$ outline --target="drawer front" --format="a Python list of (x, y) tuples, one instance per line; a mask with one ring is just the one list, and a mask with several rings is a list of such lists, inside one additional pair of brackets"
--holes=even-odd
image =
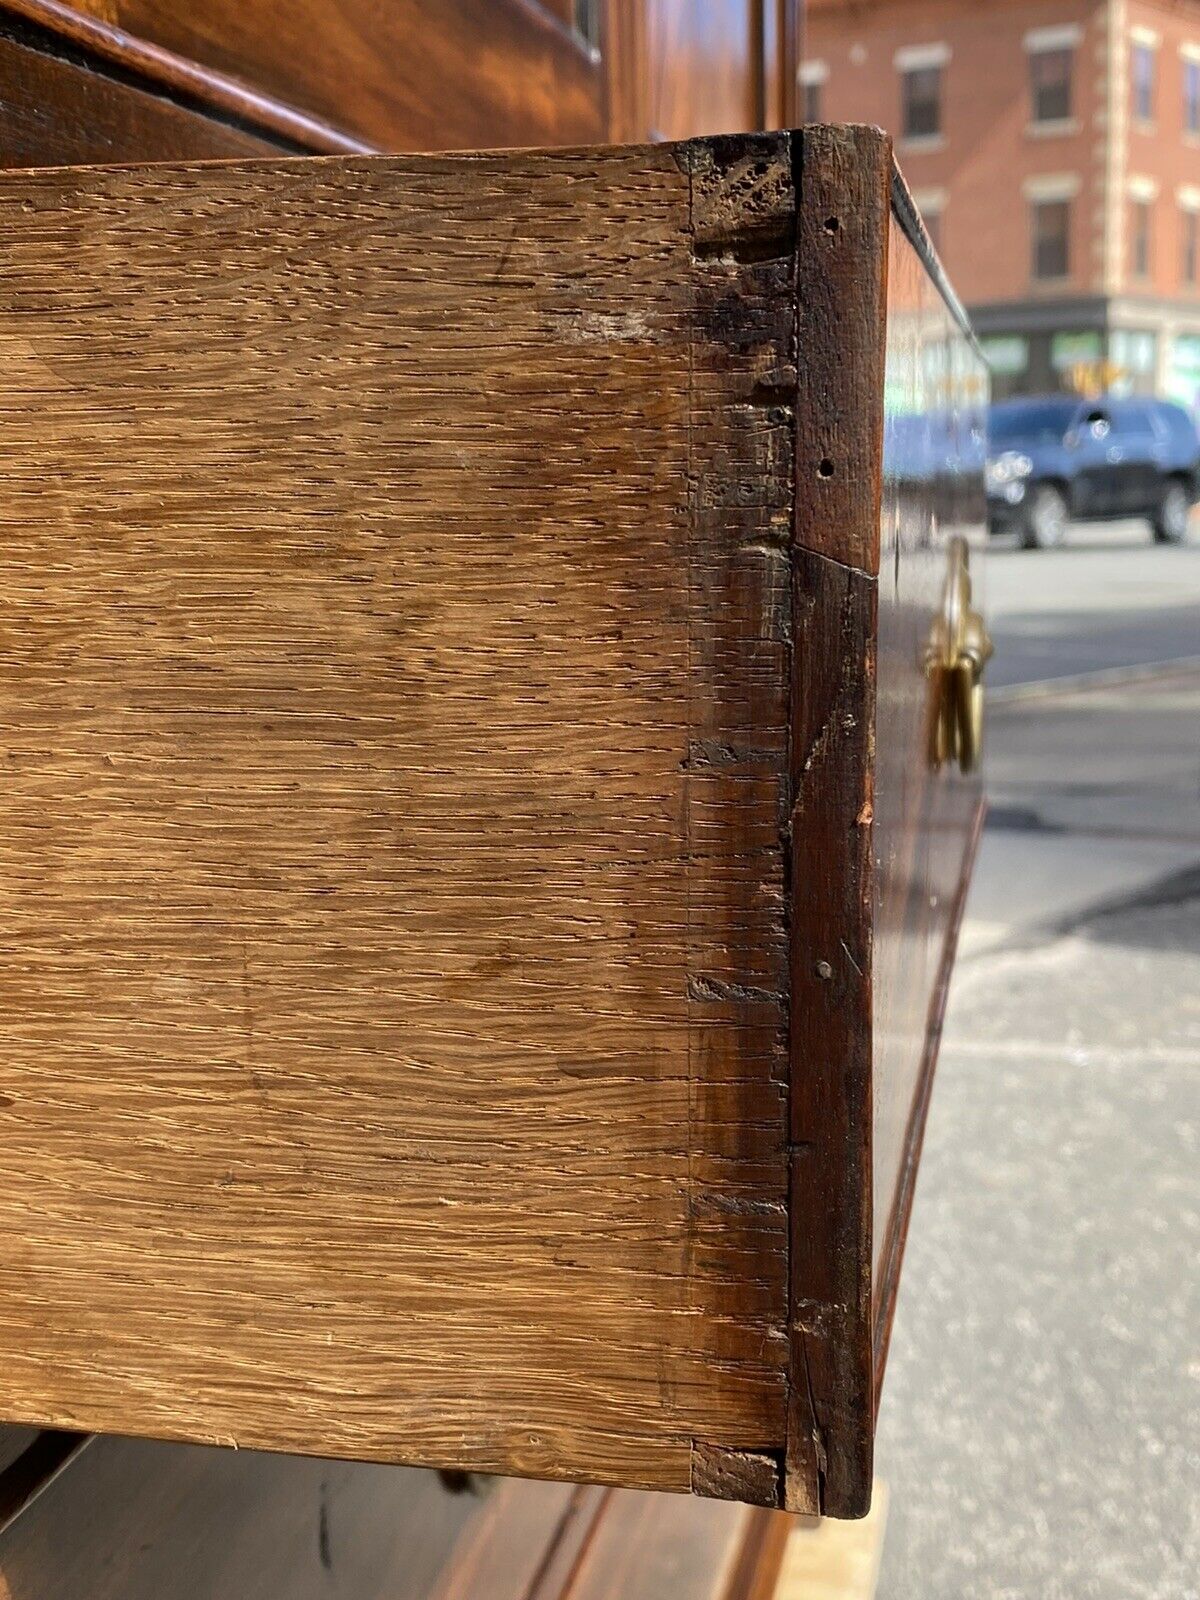
[(874, 808), (874, 1061), (872, 1227), (873, 1338), (877, 1387), (882, 1375), (955, 941), (983, 811), (982, 767), (969, 750), (951, 748), (946, 722), (949, 685), (936, 660), (948, 605), (958, 604), (959, 561), (964, 563), (972, 610), (982, 617), (985, 507), (982, 484), (987, 392), (986, 368), (932, 270), (928, 248), (903, 195), (898, 193), (890, 236), (878, 618), (878, 679)]
[(48, 167), (57, 165), (237, 157), (272, 153), (279, 145), (244, 128), (230, 126), (131, 83), (103, 75), (92, 63), (63, 58), (53, 36), (33, 28), (12, 28), (0, 33), (0, 168)]
[(773, 1592), (790, 1518), (757, 1508), (692, 1501), (684, 1497), (511, 1480), (478, 1480), (467, 1492), (452, 1492), (431, 1472), (105, 1437), (96, 1441), (0, 1534), (0, 1592), (12, 1600), (172, 1600), (225, 1600), (229, 1595), (313, 1600), (340, 1592), (365, 1600), (657, 1600), (667, 1590), (679, 1600), (761, 1600)]
[(7, 8), (122, 66), (163, 78), (168, 85), (200, 98), (227, 100), (242, 85), (249, 115), (286, 107), (298, 125), (307, 115), (325, 134), (367, 148), (431, 150), (574, 144), (603, 139), (608, 133), (610, 72), (598, 49), (571, 25), (564, 0), (441, 0), (433, 7), (416, 0), (290, 0), (289, 4), (203, 0), (186, 7), (159, 0), (11, 0)]

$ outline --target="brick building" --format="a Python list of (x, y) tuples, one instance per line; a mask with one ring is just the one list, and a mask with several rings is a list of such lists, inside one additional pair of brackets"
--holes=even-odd
[(798, 71), (805, 118), (880, 123), (894, 134), (901, 165), (990, 356), (998, 394), (1060, 389), (1157, 391), (1181, 400), (1200, 417), (1200, 0), (808, 0), (805, 58)]

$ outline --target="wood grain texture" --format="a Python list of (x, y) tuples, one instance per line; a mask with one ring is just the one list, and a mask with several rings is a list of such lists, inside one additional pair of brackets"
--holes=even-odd
[(163, 83), (228, 108), (257, 101), (263, 129), (307, 142), (312, 149), (366, 148), (421, 150), (583, 143), (604, 138), (605, 79), (601, 61), (555, 11), (532, 0), (440, 0), (435, 8), (416, 0), (339, 0), (255, 0), (205, 0), (183, 7), (170, 0), (5, 0), (4, 8), (59, 30), (105, 57), (158, 75)]
[(862, 1515), (870, 1504), (873, 1395), (870, 1343), (873, 837), (873, 743), (878, 593), (876, 579), (883, 414), (881, 380), (886, 324), (881, 299), (889, 224), (890, 147), (874, 130), (812, 128), (797, 136), (801, 146), (797, 310), (798, 380), (793, 608), (795, 635), (791, 754), (791, 1296), (792, 1382), (788, 1445), (787, 1508), (809, 1514)]
[[(4, 695), (0, 699), (0, 991), (9, 1025), (1, 1091), (0, 1414), (15, 1421), (660, 1488), (845, 1516), (867, 1509), (875, 1399), (944, 996), (947, 940), (979, 783), (930, 769), (923, 643), (940, 600), (944, 531), (966, 525), (980, 477), (906, 469), (882, 401), (946, 356), (945, 398), (969, 383), (972, 359), (943, 290), (888, 218), (889, 152), (874, 132), (821, 130), (648, 149), (413, 160), (353, 159), (8, 174), (0, 183), (7, 249), (0, 263)], [(912, 437), (941, 439), (942, 409), (914, 394)], [(888, 316), (873, 313), (892, 253)]]
[(791, 411), (769, 402), (791, 373), (791, 167), (786, 139), (606, 154), (423, 161), (348, 160), (5, 175), (0, 317), (5, 357), (3, 797), (0, 801), (0, 989), (7, 1019), (0, 1202), (8, 1242), (0, 1275), (0, 1409), (12, 1420), (688, 1489), (695, 1445), (749, 1458), (748, 1494), (783, 1441), (786, 1400), (786, 958), (783, 889)]
[(7, 168), (138, 161), (237, 157), (273, 152), (277, 146), (268, 139), (202, 115), (144, 89), (106, 77), (75, 60), (60, 59), (40, 48), (45, 39), (29, 29), (0, 30), (0, 165)]
[(878, 571), (883, 388), (887, 308), (887, 246), (893, 166), (889, 139), (878, 128), (819, 126), (802, 135), (804, 186), (798, 217), (798, 248), (801, 264), (797, 338), (800, 349), (815, 352), (799, 369), (798, 408), (811, 432), (800, 470), (797, 540), (804, 548), (873, 575)]

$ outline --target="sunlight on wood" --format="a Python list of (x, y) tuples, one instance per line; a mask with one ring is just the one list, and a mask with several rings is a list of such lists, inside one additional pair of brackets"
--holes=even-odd
[(864, 1520), (843, 1522), (830, 1519), (799, 1519), (788, 1543), (774, 1600), (870, 1600), (875, 1595), (887, 1518), (888, 1496), (886, 1485), (878, 1480), (874, 1485), (872, 1509)]

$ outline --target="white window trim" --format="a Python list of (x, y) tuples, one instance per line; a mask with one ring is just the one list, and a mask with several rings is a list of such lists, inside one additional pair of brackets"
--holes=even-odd
[(1081, 128), (1080, 118), (1073, 117), (1050, 119), (1040, 122), (1032, 121), (1027, 125), (1026, 133), (1030, 138), (1047, 139), (1078, 134)]
[(1161, 41), (1161, 35), (1153, 29), (1142, 25), (1134, 25), (1130, 30), (1131, 43), (1154, 50), (1160, 49)]
[(1031, 177), (1023, 182), (1022, 191), (1026, 200), (1035, 204), (1069, 201), (1077, 197), (1081, 188), (1081, 180), (1079, 174), (1058, 174)]
[(894, 58), (895, 68), (902, 73), (947, 65), (951, 58), (951, 51), (949, 45), (943, 42), (933, 44), (904, 47), (896, 51)]
[(1148, 176), (1134, 175), (1127, 180), (1127, 191), (1130, 198), (1136, 201), (1144, 203), (1152, 203), (1157, 199), (1159, 192), (1159, 185), (1157, 180)]
[(1067, 24), (1059, 26), (1032, 29), (1024, 36), (1024, 49), (1030, 53), (1039, 53), (1074, 48), (1081, 43), (1083, 36), (1083, 27), (1079, 24)]
[(802, 87), (819, 86), (825, 84), (829, 78), (829, 66), (827, 62), (820, 60), (808, 60), (801, 63), (797, 70), (797, 81)]

